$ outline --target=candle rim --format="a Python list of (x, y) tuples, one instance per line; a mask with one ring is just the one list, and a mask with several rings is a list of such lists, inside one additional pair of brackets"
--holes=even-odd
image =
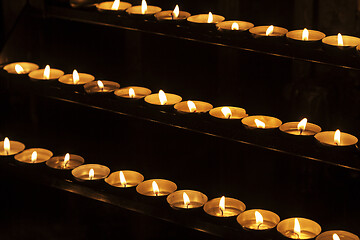
[[(135, 15), (146, 16), (153, 15), (157, 13), (162, 11), (162, 8), (157, 6), (151, 5), (147, 5), (147, 10), (144, 15), (143, 13), (142, 15), (141, 10), (141, 5), (134, 5), (136, 6), (132, 6), (126, 9), (126, 12), (130, 15)], [(139, 12), (133, 12), (138, 9), (140, 10)], [(153, 11), (149, 11), (149, 8), (153, 9)]]
[[(140, 179), (142, 179), (136, 184), (131, 186), (134, 187), (143, 182), (144, 180), (144, 176), (140, 173), (136, 171), (132, 170), (119, 170), (117, 171), (112, 172), (103, 180), (109, 185), (117, 187), (118, 186), (113, 185), (111, 182), (112, 179), (110, 178), (114, 178), (118, 179), (119, 177), (120, 171), (123, 172), (124, 175), (126, 180), (128, 180), (128, 177), (126, 177), (130, 174), (132, 174), (134, 175)], [(119, 187), (121, 187), (120, 185)]]
[[(77, 179), (85, 180), (89, 180), (90, 179), (85, 179), (79, 177), (82, 176), (84, 172), (89, 172), (90, 169), (94, 169), (94, 178), (93, 180), (98, 180), (106, 178), (109, 174), (110, 173), (110, 169), (106, 166), (101, 164), (84, 164), (72, 169), (71, 174)], [(100, 169), (104, 171), (104, 174), (99, 178), (97, 178), (95, 179), (95, 173), (97, 173), (100, 171), (95, 171), (95, 167), (97, 169), (101, 168)], [(85, 171), (86, 170), (88, 171)]]
[[(293, 40), (305, 42), (314, 42), (319, 41), (326, 37), (326, 34), (318, 30), (307, 29), (309, 33), (309, 39), (306, 41), (302, 40), (302, 37), (298, 38), (297, 39), (295, 34), (301, 33), (301, 36), (304, 29), (295, 29), (297, 30), (292, 30), (287, 32), (286, 35), (286, 37), (291, 39)], [(320, 35), (322, 37), (318, 38), (320, 39), (316, 38), (317, 39), (311, 38), (311, 33), (315, 34), (315, 33)]]
[[(293, 229), (294, 227), (294, 222), (296, 218), (297, 218), (300, 224), (301, 225), (305, 224), (303, 223), (305, 222), (314, 226), (315, 226), (315, 228), (316, 232), (311, 232), (314, 233), (316, 237), (317, 236), (320, 234), (322, 229), (319, 223), (318, 223), (313, 220), (301, 217), (293, 217), (285, 219), (284, 219), (278, 223), (277, 227), (276, 227), (278, 232), (282, 234), (282, 235), (286, 237), (285, 232), (290, 229)], [(305, 239), (312, 239), (310, 238), (302, 238)], [(303, 230), (304, 228), (302, 227), (301, 229)]]
[[(207, 18), (209, 15), (208, 13), (204, 13), (200, 14), (192, 15), (191, 16), (187, 18), (187, 22), (188, 21), (192, 23), (199, 24), (216, 24), (225, 20), (225, 17), (221, 15), (215, 14), (212, 13), (213, 18), (213, 22), (210, 23), (206, 22), (202, 22), (200, 18), (205, 17)], [(217, 18), (218, 18), (218, 20), (214, 19)]]
[(257, 211), (262, 215), (263, 219), (263, 221), (267, 220), (270, 221), (265, 216), (271, 215), (272, 216), (275, 218), (274, 225), (273, 229), (274, 228), (278, 225), (281, 219), (279, 215), (274, 212), (270, 210), (262, 209), (248, 209), (250, 210), (246, 210), (238, 215), (237, 220), (238, 223), (243, 227), (244, 227), (243, 225), (245, 221), (248, 221), (248, 219), (245, 219), (245, 216), (250, 215), (253, 219), (250, 220), (255, 220), (255, 211)]
[[(346, 137), (351, 139), (355, 142), (354, 143), (348, 144), (341, 143), (335, 147), (348, 147), (354, 145), (358, 143), (358, 138), (355, 136), (351, 134), (344, 132), (341, 131), (341, 136), (346, 136)], [(321, 142), (323, 135), (332, 134), (332, 135), (335, 134), (336, 131), (322, 131), (314, 135), (316, 140), (322, 144), (324, 144), (330, 146), (335, 146), (334, 144), (330, 144), (326, 142), (322, 141)]]
[[(39, 65), (35, 63), (30, 62), (26, 62), (23, 61), (19, 62), (12, 62), (7, 64), (2, 68), (10, 74), (16, 74), (22, 75), (29, 74), (31, 72), (39, 69)], [(29, 71), (30, 72), (20, 73), (16, 73), (15, 68), (15, 66), (18, 64), (22, 66), (21, 67), (25, 68), (22, 65), (29, 65), (35, 67), (35, 68)], [(14, 71), (10, 71), (9, 73), (9, 70), (11, 70), (14, 69)]]
[[(95, 76), (92, 75), (87, 73), (80, 73), (80, 72), (78, 73), (79, 77), (79, 83), (75, 84), (73, 84), (73, 81), (67, 81), (69, 77), (72, 79), (73, 75), (72, 73), (66, 74), (62, 76), (58, 79), (58, 81), (64, 84), (73, 85), (82, 85), (95, 80)], [(85, 82), (80, 79), (83, 78), (88, 78), (92, 80), (86, 80)]]
[[(196, 113), (205, 113), (213, 109), (213, 105), (209, 103), (204, 101), (194, 100), (186, 100), (186, 101), (182, 101), (175, 104), (174, 107), (177, 111), (185, 113), (191, 113), (190, 111), (183, 111), (182, 108), (189, 110), (188, 109), (187, 101), (188, 103), (188, 101), (192, 101), (195, 105), (198, 104), (204, 105), (204, 110), (193, 112)], [(197, 110), (200, 110), (198, 107)]]
[(192, 15), (189, 12), (180, 10), (179, 12), (179, 16), (175, 19), (166, 19), (161, 17), (169, 17), (169, 13), (170, 14), (174, 11), (172, 10), (163, 10), (154, 14), (155, 18), (159, 21), (172, 21), (181, 20), (185, 20)]
[[(45, 70), (45, 68), (43, 69), (38, 69), (30, 72), (28, 75), (31, 79), (42, 80), (46, 81), (51, 80), (55, 80), (59, 78), (65, 74), (62, 70), (54, 68), (50, 68), (50, 72), (49, 79), (45, 79), (43, 78), (43, 74)], [(41, 77), (38, 77), (36, 76), (39, 72)]]
[[(274, 121), (274, 124), (269, 127), (268, 125), (265, 125), (265, 128), (260, 128), (263, 129), (274, 129), (278, 128), (282, 125), (282, 121), (279, 119), (275, 117), (264, 115), (250, 115), (252, 116), (248, 116), (241, 119), (242, 124), (250, 128), (258, 129), (256, 126), (256, 124), (252, 124), (252, 122), (256, 119), (263, 121), (268, 121), (264, 119), (266, 119)], [(264, 123), (266, 124), (266, 122)], [(247, 124), (248, 123), (250, 124)]]
[[(280, 125), (279, 129), (283, 132), (288, 133), (285, 131), (293, 130), (295, 127), (297, 131), (297, 125), (300, 121), (296, 122), (287, 122)], [(305, 130), (309, 130), (308, 127), (310, 127), (315, 134), (314, 135), (322, 131), (322, 128), (318, 125), (313, 123), (307, 122)]]
[(345, 236), (349, 236), (353, 239), (351, 240), (359, 240), (359, 237), (355, 234), (351, 232), (343, 230), (330, 230), (321, 233), (317, 236), (316, 240), (322, 240), (322, 238), (326, 238), (327, 239), (326, 237), (331, 236), (331, 240), (333, 234), (336, 233), (340, 236), (338, 237)]
[[(98, 10), (105, 11), (121, 12), (124, 11), (129, 8), (132, 7), (132, 4), (128, 2), (124, 1), (121, 0), (120, 2), (119, 9), (115, 10), (111, 9), (112, 5), (114, 1), (108, 1), (102, 2), (95, 4), (95, 5)], [(128, 6), (125, 8), (121, 8), (121, 4), (122, 5)], [(108, 6), (109, 4), (109, 8)]]
[[(192, 201), (193, 202), (196, 202), (201, 204), (202, 205), (198, 207), (200, 207), (204, 206), (208, 201), (208, 197), (203, 193), (201, 191), (186, 189), (182, 189), (180, 190), (176, 190), (168, 195), (166, 199), (166, 200), (170, 206), (174, 204), (179, 202), (177, 201), (173, 201), (172, 202), (173, 198), (178, 197), (178, 195), (180, 195), (182, 200), (182, 195), (184, 192), (188, 194), (190, 199), (190, 205)], [(201, 197), (203, 201), (199, 202), (200, 201), (195, 201), (195, 200), (191, 201), (191, 197), (194, 193), (195, 194)]]
[[(258, 26), (254, 26), (254, 27), (249, 29), (249, 32), (255, 35), (260, 35), (258, 30), (262, 29), (266, 30), (263, 32), (266, 32), (267, 28), (271, 26), (272, 25), (260, 25)], [(283, 27), (273, 25), (274, 29), (273, 32), (280, 32), (281, 35), (276, 35), (279, 37), (285, 35), (287, 32), (288, 34), (288, 29), (287, 29)], [(270, 34), (269, 36), (264, 36), (267, 37), (275, 37)]]
[[(26, 154), (30, 154), (31, 155), (35, 150), (37, 153), (37, 159), (35, 163), (41, 163), (49, 160), (53, 155), (52, 151), (49, 150), (44, 148), (29, 148), (17, 153), (14, 157), (14, 159), (20, 162), (35, 164), (27, 161), (25, 161), (27, 160), (22, 158), (28, 155)], [(45, 158), (41, 160), (40, 161), (39, 156), (43, 156), (41, 155), (45, 155)]]
[[(322, 39), (322, 43), (328, 45), (342, 48), (351, 47), (355, 47), (359, 45), (360, 43), (360, 38), (358, 37), (353, 36), (349, 35), (342, 35), (343, 41), (344, 41), (344, 45), (343, 46), (339, 46), (336, 44), (331, 44), (329, 41), (334, 39), (337, 44), (337, 42), (338, 35), (330, 35), (328, 36), (327, 36)], [(353, 45), (346, 44), (348, 43), (344, 40), (347, 38), (351, 39), (356, 42), (355, 45), (351, 44)]]
[[(232, 114), (233, 117), (235, 112), (239, 111), (245, 116), (238, 117), (240, 118), (230, 118), (230, 120), (238, 120), (244, 118), (248, 116), (245, 109), (240, 107), (228, 106), (218, 106), (220, 107), (215, 107), (210, 110), (209, 113), (212, 117), (215, 117), (221, 119), (228, 119), (222, 114), (221, 110), (223, 107), (227, 107), (231, 110)], [(222, 117), (215, 116), (215, 113), (217, 113), (220, 112)]]
[[(246, 21), (238, 20), (225, 20), (227, 21), (223, 21), (216, 24), (216, 27), (221, 30), (227, 30), (235, 32), (243, 32), (249, 30), (249, 29), (254, 27), (254, 24), (250, 22)], [(239, 30), (231, 30), (231, 25), (235, 22), (239, 24)], [(241, 25), (246, 25), (246, 27), (245, 28), (241, 28)], [(224, 27), (228, 26), (226, 25), (230, 25), (230, 29)]]

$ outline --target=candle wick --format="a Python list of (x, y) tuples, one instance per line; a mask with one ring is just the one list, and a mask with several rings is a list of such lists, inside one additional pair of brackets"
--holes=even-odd
[(260, 229), (260, 226), (264, 223), (259, 223), (257, 227), (257, 229)]
[(158, 196), (158, 192), (156, 192), (155, 195)]
[(190, 204), (186, 204), (186, 208), (188, 209)]
[(300, 129), (300, 135), (302, 135), (303, 131), (303, 129)]
[(229, 115), (228, 118), (229, 120), (231, 117), (231, 115)]
[(221, 216), (223, 216), (223, 211), (220, 207)]
[(293, 233), (296, 235), (296, 239), (300, 239), (300, 235), (296, 232)]
[(127, 184), (125, 183), (123, 184), (126, 189), (127, 185)]

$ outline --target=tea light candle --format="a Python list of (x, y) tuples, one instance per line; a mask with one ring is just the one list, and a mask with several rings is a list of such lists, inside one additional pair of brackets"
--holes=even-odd
[(181, 102), (182, 98), (179, 96), (174, 94), (168, 93), (166, 93), (162, 90), (160, 90), (159, 93), (153, 94), (146, 96), (144, 100), (148, 103), (153, 105), (157, 105), (168, 106), (173, 105), (177, 103)]
[(9, 156), (14, 155), (24, 150), (25, 149), (25, 145), (23, 143), (16, 141), (10, 141), (8, 137), (5, 137), (4, 141), (1, 141), (0, 144), (0, 156)]
[(346, 133), (340, 132), (340, 130), (335, 130), (337, 131), (324, 131), (319, 133), (315, 135), (316, 140), (320, 142), (322, 144), (329, 146), (350, 146), (355, 145), (358, 141), (358, 139), (354, 136), (350, 134)]
[(346, 231), (338, 230), (334, 230), (332, 231), (328, 231), (321, 233), (318, 237), (317, 235), (316, 240), (359, 240), (359, 237), (356, 235), (352, 233)]
[(224, 21), (216, 24), (216, 26), (219, 31), (232, 32), (242, 32), (254, 27), (254, 24), (244, 21), (230, 20), (232, 21)]
[(107, 93), (115, 91), (115, 90), (120, 88), (120, 84), (116, 82), (103, 80), (97, 80), (99, 81), (94, 81), (86, 83), (84, 86), (84, 90), (89, 94), (103, 93)]
[(121, 171), (119, 171), (111, 173), (105, 180), (105, 182), (112, 186), (122, 188), (127, 188), (136, 186), (142, 182), (143, 182), (144, 178), (145, 177), (141, 174), (135, 171), (125, 170)]
[(28, 73), (38, 69), (39, 67), (38, 65), (33, 63), (27, 62), (16, 62), (8, 64), (2, 68), (9, 73), (12, 74), (28, 74)]
[(205, 113), (212, 109), (214, 107), (209, 103), (201, 101), (193, 101), (187, 100), (189, 101), (185, 101), (175, 104), (174, 108), (179, 112), (184, 113)]
[(59, 78), (64, 75), (64, 72), (58, 69), (51, 69), (49, 65), (48, 65), (44, 68), (46, 69), (40, 69), (33, 71), (28, 74), (31, 79), (36, 80), (55, 80)]
[(278, 119), (274, 117), (268, 116), (257, 115), (253, 116), (250, 116), (246, 117), (241, 120), (244, 125), (249, 128), (254, 129), (272, 129), (277, 128), (282, 124), (281, 120)]
[(208, 199), (206, 195), (198, 191), (190, 190), (180, 190), (170, 194), (167, 198), (167, 201), (172, 208), (179, 209), (190, 209), (199, 208), (203, 206), (207, 201)]
[(246, 113), (245, 109), (241, 108), (228, 106), (223, 106), (225, 107), (218, 107), (210, 110), (209, 114), (214, 117), (222, 119), (241, 119), (248, 116)]
[(237, 221), (244, 229), (249, 230), (268, 230), (272, 229), (277, 226), (277, 225), (280, 221), (280, 217), (276, 214), (270, 211), (261, 209), (251, 209), (253, 210), (248, 210), (242, 213), (237, 217)]
[(56, 156), (49, 159), (46, 163), (47, 166), (55, 169), (66, 170), (70, 170), (75, 168), (83, 164), (84, 162), (84, 158), (78, 155), (72, 154), (67, 153), (66, 155), (62, 156)]
[(127, 87), (116, 90), (114, 93), (116, 96), (129, 99), (140, 99), (145, 97), (151, 94), (151, 90), (147, 88), (135, 86), (129, 86), (131, 87)]
[(31, 149), (26, 149), (26, 150), (14, 156), (15, 160), (25, 163), (35, 164), (44, 162), (50, 159), (53, 155), (54, 154), (50, 151), (46, 149), (40, 148), (29, 148)]
[(155, 18), (159, 21), (181, 21), (186, 19), (191, 16), (191, 14), (185, 11), (180, 11), (178, 5), (176, 5), (174, 9), (175, 10), (172, 10), (162, 11), (155, 14)]
[(191, 23), (198, 24), (203, 24), (214, 25), (225, 20), (225, 17), (224, 17), (220, 15), (213, 14), (210, 12), (207, 14), (200, 14), (191, 16), (187, 18), (187, 21)]
[(287, 33), (286, 36), (287, 38), (295, 41), (308, 42), (314, 42), (322, 40), (322, 39), (327, 36), (323, 33), (319, 31), (313, 30), (309, 30), (305, 28), (302, 30), (294, 30)]
[(124, 11), (132, 6), (132, 4), (118, 0), (114, 0), (116, 1), (109, 1), (103, 2), (96, 4), (96, 7), (99, 12), (109, 12), (116, 13)]
[(308, 123), (306, 118), (305, 118), (299, 122), (288, 122), (281, 125), (279, 129), (283, 132), (284, 132), (288, 134), (302, 136), (312, 136), (322, 131), (320, 126), (310, 123)]
[(67, 74), (62, 76), (58, 79), (59, 81), (59, 82), (70, 85), (80, 85), (85, 84), (94, 80), (95, 80), (95, 77), (92, 75), (84, 73), (78, 73), (76, 69), (74, 69), (72, 74)]
[(129, 15), (140, 16), (148, 17), (153, 15), (156, 13), (161, 12), (162, 9), (160, 7), (156, 6), (148, 6), (145, 0), (142, 0), (142, 4), (138, 6), (133, 6), (127, 9), (126, 11)]
[(141, 183), (136, 187), (136, 191), (140, 194), (142, 195), (155, 197), (168, 195), (173, 192), (177, 190), (177, 186), (175, 183), (168, 180), (160, 179), (150, 179), (152, 180), (148, 180)]
[(216, 198), (211, 200), (204, 205), (204, 211), (208, 214), (212, 216), (221, 217), (229, 217), (236, 216), (245, 211), (246, 207), (244, 203), (236, 199), (223, 196), (220, 198)]
[(285, 35), (288, 31), (287, 29), (280, 27), (271, 25), (269, 26), (257, 26), (249, 29), (249, 31), (255, 38), (264, 37), (281, 37)]
[(291, 239), (310, 239), (314, 238), (321, 233), (321, 228), (319, 224), (311, 220), (304, 218), (290, 218), (282, 221), (277, 225), (277, 231), (281, 233), (284, 236)]
[(343, 49), (355, 48), (356, 46), (360, 44), (360, 38), (354, 37), (353, 36), (341, 35), (339, 32), (338, 35), (336, 35), (328, 36), (322, 39), (322, 43), (326, 46), (335, 47), (338, 49), (342, 50)]
[(81, 181), (82, 180), (87, 180), (85, 181), (92, 180), (98, 180), (106, 178), (109, 174), (110, 173), (110, 169), (107, 167), (103, 165), (97, 164), (87, 164), (79, 166), (72, 170), (72, 174), (75, 178), (76, 179)]

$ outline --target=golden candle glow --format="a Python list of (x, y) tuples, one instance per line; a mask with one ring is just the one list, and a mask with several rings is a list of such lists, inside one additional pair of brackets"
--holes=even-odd
[(239, 30), (239, 26), (237, 22), (233, 22), (231, 28), (231, 30)]
[(232, 116), (232, 113), (230, 108), (228, 107), (223, 107), (222, 106), (221, 111), (225, 118), (229, 118), (229, 120)]
[(222, 214), (222, 216), (225, 210), (225, 196), (222, 196), (219, 202), (219, 208)]
[(22, 66), (18, 64), (15, 65), (15, 70), (17, 74), (21, 74), (25, 73), (25, 72)]
[(157, 183), (156, 182), (155, 180), (154, 182), (153, 180), (152, 185), (153, 192), (157, 197), (160, 191)]
[(256, 225), (259, 227), (262, 223), (263, 225), (263, 217), (260, 212), (256, 211), (255, 212)]
[(338, 128), (335, 132), (334, 137), (334, 142), (336, 145), (340, 145), (341, 139), (341, 133), (339, 129)]
[(274, 30), (274, 26), (272, 25), (268, 27), (266, 31), (266, 36), (268, 36), (272, 34)]
[(97, 84), (100, 89), (100, 91), (103, 91), (104, 90), (104, 86), (102, 81), (99, 80), (98, 79)]
[(178, 18), (180, 12), (179, 7), (180, 6), (176, 5), (172, 13), (172, 15), (174, 18)]
[(297, 128), (300, 132), (301, 134), (306, 128), (307, 122), (307, 118), (302, 119), (299, 123), (298, 122)]
[(341, 35), (339, 32), (337, 36), (338, 46), (344, 46), (343, 39), (342, 35)]
[(131, 98), (135, 98), (136, 94), (135, 96), (135, 92), (133, 88), (130, 88), (129, 91), (129, 97)]
[(4, 150), (8, 155), (10, 152), (10, 142), (8, 137), (5, 137), (4, 142)]
[(120, 171), (119, 174), (120, 183), (124, 186), (126, 187), (127, 183), (127, 182), (124, 175), (122, 171)]
[(332, 237), (333, 237), (333, 240), (340, 240), (340, 236), (339, 238), (338, 234), (334, 233)]
[(162, 90), (160, 90), (158, 96), (159, 94), (159, 100), (161, 104), (161, 105), (165, 105), (167, 102), (167, 98), (165, 92)]
[(212, 23), (213, 21), (213, 14), (210, 12), (209, 11), (207, 23)]
[(45, 79), (50, 79), (50, 66), (48, 65), (47, 64), (44, 70), (43, 77)]
[(188, 209), (188, 207), (190, 204), (190, 200), (188, 195), (184, 192), (183, 193), (183, 198), (184, 204)]
[(295, 218), (294, 227), (294, 232), (298, 237), (299, 239), (300, 237), (301, 231), (300, 224), (297, 218)]
[(74, 69), (73, 72), (72, 76), (73, 82), (73, 84), (77, 84), (79, 81), (80, 80), (79, 75), (76, 69)]
[(91, 168), (89, 171), (89, 179), (92, 180), (93, 180), (95, 174), (94, 169)]
[(308, 41), (309, 39), (309, 32), (305, 27), (302, 33), (302, 40), (304, 41)]
[(31, 155), (31, 162), (34, 163), (35, 163), (37, 159), (37, 154), (38, 156), (37, 151), (33, 151), (33, 153)]
[(192, 113), (196, 111), (196, 107), (194, 103), (195, 102), (193, 102), (189, 100), (188, 102), (187, 100), (187, 105), (190, 112)]
[(258, 129), (259, 128), (265, 128), (265, 123), (257, 119), (254, 120), (254, 121)]
[(70, 155), (71, 154), (67, 153), (64, 158), (63, 167), (65, 168), (68, 163), (70, 160)]
[(141, 9), (142, 14), (145, 14), (147, 10), (147, 4), (145, 0), (142, 0)]
[(118, 10), (120, 5), (120, 0), (114, 0), (114, 1), (111, 8), (113, 10)]

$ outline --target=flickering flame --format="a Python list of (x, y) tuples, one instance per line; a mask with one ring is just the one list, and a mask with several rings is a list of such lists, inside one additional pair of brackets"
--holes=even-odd
[(11, 153), (10, 152), (10, 142), (8, 137), (5, 137), (4, 142), (4, 150), (6, 153), (7, 154)]
[(302, 40), (304, 41), (308, 41), (309, 39), (309, 32), (305, 27), (302, 33)]
[(158, 185), (154, 180), (152, 183), (153, 192), (157, 197), (160, 191)]
[(255, 215), (256, 223), (258, 226), (262, 224), (263, 224), (263, 217), (260, 212), (256, 211), (255, 210)]
[(334, 233), (332, 237), (333, 237), (333, 240), (340, 240), (340, 236), (339, 238), (338, 234)]
[(67, 153), (64, 158), (63, 166), (65, 169), (70, 159), (70, 155), (71, 154)]
[(272, 25), (268, 27), (266, 31), (266, 36), (268, 36), (272, 34), (274, 30), (274, 26)]
[(22, 66), (18, 64), (15, 65), (15, 70), (17, 74), (21, 74), (25, 73), (25, 72)]
[(89, 180), (93, 180), (95, 173), (94, 174), (94, 169), (91, 168), (89, 171)]
[(219, 207), (222, 213), (225, 211), (225, 196), (222, 196), (219, 202)]
[(160, 90), (158, 96), (159, 94), (159, 98), (161, 105), (165, 105), (167, 102), (167, 98), (165, 92), (162, 90)]
[(129, 97), (131, 98), (135, 98), (136, 94), (135, 96), (135, 92), (133, 88), (130, 88), (129, 91)]
[(73, 81), (73, 84), (77, 84), (78, 83), (80, 79), (79, 80), (79, 75), (76, 69), (73, 71), (72, 77)]
[(50, 66), (48, 65), (47, 64), (44, 70), (43, 77), (45, 79), (49, 79), (50, 77)]
[(142, 14), (145, 14), (147, 10), (147, 4), (145, 0), (142, 0), (141, 9)]
[(337, 36), (338, 46), (343, 46), (344, 45), (343, 40), (343, 38), (341, 34), (339, 32)]
[(188, 102), (187, 100), (187, 105), (189, 110), (191, 113), (196, 111), (196, 107), (194, 103), (195, 102), (193, 102), (189, 100)]
[(213, 16), (211, 12), (209, 12), (208, 17), (207, 23), (212, 23), (213, 21)]
[(231, 28), (231, 30), (239, 30), (239, 26), (237, 22), (233, 22)]
[(341, 134), (339, 129), (338, 128), (335, 132), (334, 137), (334, 142), (336, 145), (340, 145), (340, 140), (341, 142), (340, 136)]
[(222, 106), (221, 111), (225, 118), (231, 118), (232, 117), (232, 113), (229, 107), (223, 107)]
[(33, 151), (32, 155), (31, 156), (31, 162), (34, 163), (35, 163), (37, 159), (37, 154), (38, 156), (37, 151)]
[(98, 80), (97, 83), (97, 84), (100, 89), (100, 91), (103, 91), (104, 89), (104, 85), (102, 81)]
[(172, 15), (174, 18), (178, 18), (180, 11), (179, 12), (179, 7), (180, 6), (176, 5), (172, 13)]
[(301, 231), (300, 224), (297, 218), (295, 218), (294, 229), (294, 233), (298, 235), (299, 237), (301, 233)]
[(183, 198), (184, 204), (187, 208), (188, 206), (189, 204), (190, 206), (190, 200), (188, 195), (184, 192), (183, 193)]
[(118, 10), (120, 5), (120, 0), (114, 0), (114, 1), (111, 8), (113, 10)]
[(259, 128), (265, 128), (265, 123), (257, 119), (254, 120), (254, 121), (258, 129)]
[(299, 123), (298, 122), (297, 128), (300, 132), (304, 131), (306, 127), (307, 123), (307, 118), (302, 119)]
[(119, 175), (120, 181), (120, 183), (124, 186), (126, 186), (127, 183), (124, 175), (122, 171), (120, 171)]

